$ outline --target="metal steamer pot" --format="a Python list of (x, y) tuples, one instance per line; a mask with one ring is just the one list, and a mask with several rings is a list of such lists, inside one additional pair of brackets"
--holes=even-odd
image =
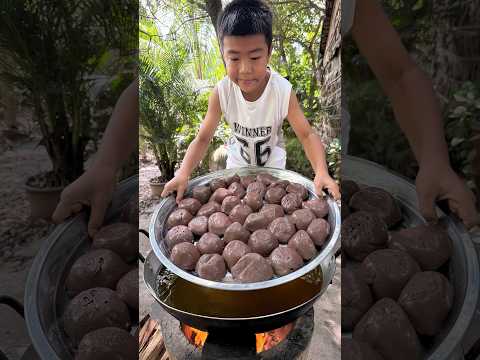
[[(464, 350), (462, 346), (462, 340), (466, 334), (472, 322), (479, 299), (479, 265), (476, 250), (469, 235), (461, 223), (457, 220), (447, 216), (437, 207), (437, 212), (447, 226), (448, 232), (453, 244), (453, 255), (448, 265), (448, 276), (454, 288), (454, 304), (442, 331), (435, 337), (432, 345), (425, 358), (429, 360), (451, 360), (464, 359)], [(412, 226), (424, 223), (424, 218), (419, 214), (416, 190), (410, 180), (391, 172), (385, 168), (369, 161), (349, 156), (342, 156), (342, 179), (349, 179), (361, 184), (381, 188), (391, 193), (398, 201), (401, 207), (405, 226)]]
[[(335, 271), (335, 252), (340, 248), (340, 209), (333, 199), (327, 198), (330, 209), (328, 218), (331, 228), (331, 233), (319, 253), (301, 268), (287, 275), (266, 281), (246, 284), (234, 283), (229, 273), (223, 282), (206, 280), (179, 268), (169, 260), (169, 251), (164, 242), (166, 232), (165, 223), (167, 218), (176, 206), (173, 195), (162, 200), (157, 206), (151, 219), (149, 230), (150, 243), (154, 253), (148, 256), (144, 268), (144, 278), (147, 288), (164, 309), (180, 321), (196, 328), (207, 331), (218, 330), (223, 328), (248, 330), (259, 332), (282, 326), (294, 320), (306, 312), (326, 289), (331, 282)], [(212, 179), (227, 177), (236, 173), (240, 176), (251, 175), (266, 172), (278, 178), (302, 184), (308, 189), (310, 198), (316, 197), (313, 183), (308, 179), (294, 172), (279, 169), (248, 167), (243, 168), (217, 171), (190, 181), (186, 194), (190, 194), (193, 187), (209, 183)]]
[[(72, 346), (62, 328), (61, 317), (69, 299), (66, 293), (65, 280), (69, 270), (74, 261), (89, 248), (90, 242), (87, 231), (87, 217), (84, 212), (74, 218), (56, 227), (45, 241), (35, 258), (29, 272), (26, 284), (24, 300), (26, 325), (33, 345), (40, 359), (57, 360), (64, 360), (73, 359), (72, 352)], [(118, 221), (123, 207), (138, 190), (138, 177), (134, 176), (121, 182), (118, 186), (113, 196), (112, 202), (105, 216), (105, 223)]]

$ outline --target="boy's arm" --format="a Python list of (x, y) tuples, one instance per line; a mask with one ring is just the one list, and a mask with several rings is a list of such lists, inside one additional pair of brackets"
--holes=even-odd
[(407, 138), (419, 164), (420, 168), (416, 181), (420, 208), (425, 218), (436, 218), (434, 207), (435, 200), (447, 199), (451, 209), (458, 213), (467, 226), (471, 226), (477, 221), (473, 195), (458, 176), (452, 170), (449, 161), (448, 149), (444, 138), (443, 125), (440, 109), (430, 79), (412, 60), (385, 14), (378, 0), (364, 0), (356, 2), (356, 8), (352, 34), (360, 51), (364, 55), (386, 94), (391, 100), (396, 119)]
[(306, 119), (301, 108), (294, 91), (292, 89), (290, 97), (288, 113), (287, 118), (295, 133), (302, 145), (316, 175), (314, 181), (317, 193), (321, 195), (322, 189), (326, 188), (336, 200), (340, 198), (338, 186), (333, 179), (329, 176), (326, 160), (324, 147), (319, 136), (314, 131)]
[(114, 174), (123, 164), (134, 150), (138, 142), (139, 92), (138, 87), (139, 85), (137, 77), (124, 91), (121, 95), (116, 105), (106, 130), (102, 138), (102, 142), (94, 160), (93, 167), (105, 167), (110, 169)]
[(60, 223), (71, 215), (81, 211), (84, 204), (92, 207), (88, 224), (88, 231), (91, 237), (100, 228), (103, 222), (105, 212), (113, 194), (117, 171), (134, 150), (138, 140), (138, 126), (138, 116), (139, 110), (138, 99), (138, 79), (135, 79), (122, 93), (116, 104), (105, 132), (99, 149), (90, 168), (62, 191), (60, 201), (52, 216), (53, 222)]
[(179, 202), (182, 198), (185, 190), (187, 186), (188, 180), (192, 172), (203, 158), (206, 152), (220, 120), (221, 114), (220, 102), (217, 87), (215, 87), (212, 92), (209, 98), (208, 109), (204, 119), (200, 127), (198, 134), (188, 147), (181, 165), (174, 178), (166, 184), (161, 196), (164, 197), (170, 195), (173, 191), (177, 191), (176, 201)]

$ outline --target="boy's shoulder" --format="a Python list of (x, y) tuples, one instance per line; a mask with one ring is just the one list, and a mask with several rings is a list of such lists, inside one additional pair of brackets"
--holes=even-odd
[(279, 86), (284, 87), (291, 88), (292, 86), (288, 79), (284, 77), (273, 69), (271, 69), (271, 73), (272, 79), (271, 79), (274, 84), (278, 84)]

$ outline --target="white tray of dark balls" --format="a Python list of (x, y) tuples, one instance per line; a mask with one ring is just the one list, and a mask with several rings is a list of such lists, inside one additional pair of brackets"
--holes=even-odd
[(169, 259), (178, 267), (204, 279), (221, 282), (251, 283), (265, 281), (294, 272), (316, 256), (324, 244), (330, 232), (330, 225), (326, 219), (329, 211), (327, 200), (316, 198), (310, 195), (306, 187), (301, 184), (279, 179), (268, 173), (261, 173), (254, 175), (240, 176), (236, 174), (223, 178), (213, 179), (210, 183), (194, 187), (170, 214), (164, 227), (163, 236)]
[(448, 262), (452, 254), (452, 244), (447, 232), (441, 224), (429, 225), (421, 223), (406, 211), (402, 213), (400, 205), (389, 193), (381, 189), (359, 185), (352, 181), (346, 180), (341, 183), (342, 195), (342, 315), (341, 319), (343, 335), (342, 344), (342, 357), (364, 359), (422, 359), (434, 341), (434, 336), (440, 333), (453, 304), (453, 288), (448, 278)]

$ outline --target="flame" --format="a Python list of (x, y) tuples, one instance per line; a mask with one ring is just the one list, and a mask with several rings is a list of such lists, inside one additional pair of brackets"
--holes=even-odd
[[(274, 347), (284, 340), (293, 328), (295, 321), (280, 328), (263, 333), (256, 334), (256, 352), (259, 353), (270, 349)], [(208, 336), (208, 332), (202, 331), (189, 326), (182, 323), (182, 331), (190, 343), (194, 345), (199, 348), (202, 348)]]
[(256, 334), (256, 349), (258, 354), (262, 352), (270, 349), (274, 347), (279, 344), (283, 340), (284, 340), (293, 328), (294, 323), (290, 323), (280, 328), (263, 333)]
[(200, 348), (203, 347), (208, 335), (208, 333), (194, 328), (184, 324), (182, 324), (182, 330), (184, 334), (190, 343)]

